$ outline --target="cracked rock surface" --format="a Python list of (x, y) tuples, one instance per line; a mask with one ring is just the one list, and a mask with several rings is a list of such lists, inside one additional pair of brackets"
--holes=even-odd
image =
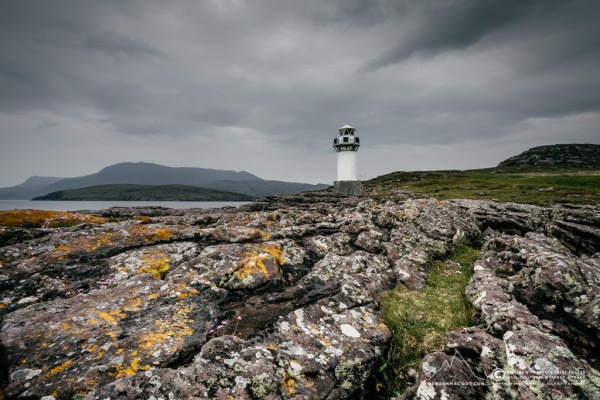
[[(453, 202), (471, 210), (485, 232), (486, 243), (474, 267), (474, 275), (465, 293), (477, 312), (479, 325), (447, 333), (444, 351), (427, 355), (420, 366), (416, 385), (405, 393), (405, 398), (436, 399), (490, 398), (537, 399), (600, 399), (600, 348), (600, 248), (596, 239), (600, 233), (598, 223), (599, 207), (586, 207), (545, 209), (529, 206), (462, 200)], [(570, 227), (568, 232), (559, 229), (567, 220)], [(450, 385), (453, 381), (463, 385)]]
[[(466, 295), (478, 311), (480, 325), (448, 333), (445, 350), (428, 355), (420, 366), (418, 384), (404, 395), (421, 398), (483, 398), (490, 393), (498, 398), (562, 398), (595, 398), (599, 385), (597, 369), (599, 279), (598, 208), (545, 209), (488, 202), (419, 200), (405, 195), (394, 200), (380, 201), (365, 197), (342, 197), (330, 191), (274, 196), (237, 208), (184, 210), (119, 208), (88, 213), (121, 221), (68, 228), (16, 229), (3, 232), (10, 244), (0, 248), (0, 377), (5, 397), (11, 399), (286, 399), (339, 399), (369, 397), (369, 381), (377, 365), (385, 358), (391, 333), (380, 317), (379, 294), (401, 284), (413, 289), (424, 289), (430, 260), (449, 254), (458, 243), (479, 240), (484, 230), (486, 243)], [(526, 371), (552, 371), (577, 368), (587, 380), (552, 389), (518, 381)], [(486, 379), (483, 386), (441, 389), (432, 382), (453, 378), (470, 379)], [(503, 379), (489, 380), (492, 373), (499, 369)], [(454, 366), (441, 371), (439, 365)]]

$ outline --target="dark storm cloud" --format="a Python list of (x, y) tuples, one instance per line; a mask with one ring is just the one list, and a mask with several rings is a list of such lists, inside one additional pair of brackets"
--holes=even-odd
[(392, 47), (368, 62), (360, 70), (366, 72), (375, 70), (404, 60), (416, 54), (431, 55), (441, 51), (464, 48), (474, 44), (487, 35), (518, 19), (528, 17), (537, 7), (553, 7), (558, 0), (456, 0), (454, 1), (435, 1), (413, 2), (411, 7), (402, 8), (403, 13), (399, 21), (399, 25), (408, 25), (409, 29), (401, 30), (398, 38), (394, 37), (388, 38), (393, 42), (397, 42)]
[[(0, 7), (0, 83), (4, 94), (0, 103), (0, 109), (16, 110), (34, 108), (47, 108), (54, 109), (62, 104), (76, 103), (80, 104), (92, 101), (95, 93), (87, 91), (93, 87), (100, 91), (106, 86), (106, 82), (95, 80), (95, 68), (101, 69), (103, 60), (94, 57), (94, 53), (106, 55), (118, 61), (125, 62), (127, 58), (165, 57), (163, 53), (143, 41), (132, 38), (113, 30), (102, 28), (104, 20), (113, 16), (104, 9), (97, 10), (93, 3), (84, 4), (76, 1), (52, 2), (23, 1), (5, 2)], [(117, 2), (106, 2), (107, 8), (117, 15), (124, 10)], [(114, 91), (123, 85), (113, 85)], [(94, 68), (94, 62), (100, 63)], [(120, 94), (109, 95), (114, 97)]]

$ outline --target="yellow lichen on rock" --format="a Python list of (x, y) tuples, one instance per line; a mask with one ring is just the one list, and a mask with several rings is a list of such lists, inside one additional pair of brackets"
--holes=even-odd
[(266, 241), (270, 239), (271, 235), (268, 233), (264, 231), (259, 229), (260, 230), (258, 230), (262, 238), (262, 239)]
[(138, 297), (133, 297), (135, 298), (128, 299), (123, 307), (123, 310), (127, 312), (135, 311), (139, 310), (142, 304), (142, 299)]
[(139, 365), (140, 359), (137, 357), (133, 359), (129, 365), (124, 367), (122, 362), (117, 367), (117, 371), (115, 377), (118, 379), (125, 376), (131, 376), (135, 374), (140, 370), (144, 371), (150, 369), (150, 365), (146, 365), (142, 366)]
[(72, 360), (68, 360), (63, 363), (51, 369), (47, 375), (47, 376), (52, 375), (58, 373), (62, 371), (72, 364), (73, 362)]
[(84, 253), (92, 252), (104, 246), (111, 246), (116, 240), (116, 234), (113, 232), (105, 232), (105, 233), (87, 236), (82, 236), (76, 237), (66, 244), (62, 243), (55, 246), (54, 250), (47, 256), (49, 259), (57, 261), (62, 260), (71, 254)]
[(281, 381), (282, 388), (288, 392), (288, 395), (293, 396), (295, 393), (296, 380), (295, 379), (291, 377), (286, 373), (283, 378), (282, 383)]
[(100, 312), (98, 313), (98, 317), (102, 319), (106, 322), (110, 324), (116, 324), (117, 321), (125, 317), (125, 314), (120, 310), (112, 310), (114, 311), (106, 312)]
[(234, 270), (236, 277), (243, 281), (250, 276), (261, 274), (265, 278), (270, 278), (271, 274), (264, 262), (270, 259), (272, 260), (277, 268), (284, 264), (284, 257), (281, 248), (278, 244), (263, 244), (245, 253), (242, 261)]
[(132, 228), (130, 233), (135, 237), (139, 238), (145, 242), (162, 241), (168, 241), (174, 238), (174, 234), (166, 228), (158, 228), (150, 227), (146, 225), (134, 225)]
[(102, 224), (107, 222), (106, 219), (89, 215), (62, 211), (34, 210), (29, 209), (25, 210), (21, 210), (13, 209), (13, 210), (0, 212), (0, 226), (15, 227), (38, 228), (46, 228), (65, 227), (72, 226), (84, 223), (89, 223)]
[(169, 262), (169, 257), (162, 252), (158, 251), (159, 252), (153, 252), (142, 254), (140, 258), (143, 260), (144, 264), (138, 268), (138, 273), (148, 273), (152, 275), (155, 279), (161, 279), (164, 272), (168, 271), (170, 267)]

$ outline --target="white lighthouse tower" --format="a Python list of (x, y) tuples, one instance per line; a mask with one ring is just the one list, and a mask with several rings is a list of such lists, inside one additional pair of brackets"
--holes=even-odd
[(333, 146), (337, 153), (337, 179), (334, 183), (334, 189), (339, 192), (348, 195), (357, 195), (361, 194), (361, 183), (358, 178), (357, 155), (357, 151), (360, 145), (360, 140), (355, 134), (355, 128), (345, 125), (339, 129), (339, 136), (334, 139)]

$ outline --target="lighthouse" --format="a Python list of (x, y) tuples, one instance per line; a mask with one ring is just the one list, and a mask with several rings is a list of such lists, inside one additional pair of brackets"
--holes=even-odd
[(360, 145), (360, 140), (355, 134), (355, 128), (349, 125), (345, 125), (339, 129), (339, 135), (334, 139), (333, 146), (337, 153), (337, 179), (334, 183), (334, 189), (342, 194), (351, 195), (361, 195), (361, 183), (358, 178), (357, 156), (357, 152)]

